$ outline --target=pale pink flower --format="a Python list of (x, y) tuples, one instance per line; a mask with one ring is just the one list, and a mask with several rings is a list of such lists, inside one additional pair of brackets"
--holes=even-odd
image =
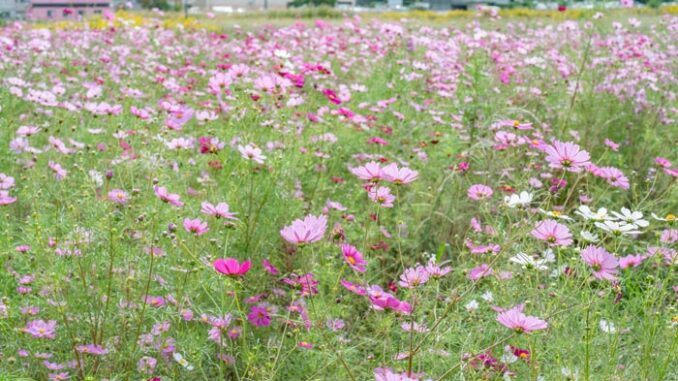
[(380, 187), (373, 187), (368, 191), (368, 195), (371, 200), (377, 203), (386, 208), (392, 208), (394, 205), (395, 196), (391, 194), (390, 188), (384, 187), (378, 186)]
[(568, 246), (573, 242), (571, 233), (567, 227), (554, 220), (545, 220), (538, 223), (534, 230), (530, 233), (536, 238), (545, 241), (551, 246)]
[(262, 154), (262, 150), (258, 147), (250, 143), (246, 146), (238, 145), (238, 149), (241, 155), (245, 159), (252, 160), (259, 164), (263, 164), (266, 157)]
[(481, 279), (481, 278), (493, 275), (493, 271), (488, 264), (484, 263), (470, 270), (467, 276), (468, 279), (475, 281)]
[(112, 189), (108, 194), (108, 199), (113, 202), (115, 202), (121, 204), (125, 204), (128, 202), (129, 198), (127, 193), (122, 190), (118, 189)]
[(17, 199), (14, 197), (9, 196), (9, 193), (6, 191), (0, 191), (0, 206), (8, 205), (13, 203), (16, 202)]
[(603, 280), (616, 280), (617, 269), (619, 265), (617, 258), (610, 254), (603, 248), (590, 245), (581, 251), (581, 258), (592, 268), (594, 277)]
[(223, 202), (214, 205), (208, 202), (203, 202), (201, 205), (201, 212), (208, 215), (218, 218), (230, 219), (233, 220), (237, 219), (235, 216), (236, 213), (231, 212), (228, 204)]
[(646, 259), (647, 258), (641, 255), (629, 255), (619, 259), (619, 265), (621, 269), (631, 268), (639, 266)]
[(467, 195), (471, 200), (477, 201), (490, 198), (493, 194), (492, 188), (482, 184), (475, 184), (468, 188)]
[(162, 201), (168, 203), (177, 207), (183, 206), (183, 202), (180, 201), (180, 195), (176, 194), (172, 194), (168, 192), (167, 188), (165, 187), (154, 186), (154, 191), (157, 197)]
[(57, 322), (53, 320), (48, 321), (40, 320), (34, 320), (27, 323), (25, 327), (22, 331), (29, 334), (35, 338), (41, 338), (54, 339), (56, 335), (56, 330)]
[(429, 279), (429, 274), (423, 266), (419, 265), (419, 266), (411, 268), (405, 269), (403, 273), (400, 277), (399, 286), (406, 288), (413, 288), (420, 285), (425, 284)]
[(363, 166), (349, 169), (354, 175), (363, 180), (372, 181), (376, 181), (380, 180), (384, 178), (384, 174), (381, 166), (377, 163), (372, 161), (368, 163)]
[(545, 148), (545, 152), (547, 155), (546, 159), (549, 163), (550, 167), (555, 168), (563, 169), (570, 172), (580, 172), (584, 166), (589, 162), (590, 156), (587, 152), (580, 149), (579, 145), (568, 142), (561, 142), (556, 140), (550, 145)]
[(509, 310), (498, 314), (497, 319), (498, 322), (506, 327), (511, 329), (519, 333), (528, 333), (533, 331), (546, 329), (548, 326), (547, 322), (536, 317), (532, 316), (527, 316), (515, 307)]
[(281, 236), (290, 243), (300, 245), (320, 241), (323, 237), (327, 228), (327, 216), (323, 215), (318, 216), (308, 215), (303, 220), (299, 219), (293, 221), (291, 225), (284, 227), (280, 232)]
[(418, 172), (410, 169), (406, 167), (400, 168), (394, 163), (392, 163), (382, 168), (383, 178), (387, 181), (397, 184), (408, 184), (414, 181), (418, 178)]

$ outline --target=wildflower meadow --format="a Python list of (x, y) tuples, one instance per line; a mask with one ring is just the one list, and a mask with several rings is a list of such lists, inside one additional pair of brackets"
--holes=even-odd
[(163, 14), (129, 15), (109, 13), (93, 21), (52, 24), (9, 22), (0, 31), (0, 380), (293, 380), (389, 381), (440, 380), (678, 380), (678, 221), (678, 15), (660, 12), (639, 14), (610, 10), (560, 19), (479, 13), (457, 21), (351, 15), (330, 20), (292, 19), (250, 25), (246, 19), (170, 22)]

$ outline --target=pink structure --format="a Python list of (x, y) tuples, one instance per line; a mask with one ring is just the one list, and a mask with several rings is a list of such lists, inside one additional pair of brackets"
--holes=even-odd
[(111, 6), (111, 0), (30, 0), (30, 4), (27, 9), (26, 14), (28, 19), (39, 20), (76, 20), (83, 17), (101, 14)]

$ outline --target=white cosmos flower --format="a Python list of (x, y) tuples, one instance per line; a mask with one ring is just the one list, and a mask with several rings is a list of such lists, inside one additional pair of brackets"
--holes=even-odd
[(616, 328), (613, 322), (610, 322), (606, 320), (602, 319), (599, 322), (599, 326), (602, 331), (606, 333), (612, 334), (616, 333)]
[(520, 252), (508, 260), (519, 265), (523, 268), (532, 269), (543, 270), (547, 270), (548, 268), (545, 264), (544, 266), (545, 260), (540, 260), (542, 259), (537, 260), (531, 256), (525, 253)]
[(513, 194), (504, 198), (505, 204), (510, 208), (523, 207), (528, 205), (532, 202), (533, 198), (533, 194), (529, 193), (523, 190), (520, 194)]
[(473, 299), (465, 305), (466, 310), (469, 312), (473, 312), (477, 310), (479, 306), (479, 303), (474, 299)]
[(576, 368), (572, 370), (570, 368), (564, 367), (562, 368), (561, 369), (561, 373), (565, 378), (567, 380), (574, 380), (574, 381), (578, 380), (578, 369)]
[(580, 236), (586, 241), (594, 243), (599, 241), (599, 237), (595, 234), (591, 232), (587, 231), (581, 231)]
[(638, 211), (633, 211), (633, 212), (626, 208), (621, 208), (621, 214), (613, 211), (612, 213), (616, 218), (629, 224), (635, 225), (640, 228), (649, 226), (649, 222), (643, 219), (643, 213)]
[(484, 300), (489, 303), (491, 303), (493, 300), (493, 295), (491, 291), (487, 291), (480, 297)]
[(552, 211), (548, 211), (541, 209), (539, 209), (541, 213), (553, 218), (566, 220), (570, 221), (574, 219), (568, 216), (563, 214), (559, 211), (554, 210)]
[(668, 214), (664, 217), (659, 217), (654, 213), (652, 213), (651, 216), (656, 220), (666, 222), (675, 222), (677, 219), (676, 215), (670, 213)]
[(595, 226), (607, 232), (609, 232), (615, 235), (629, 235), (640, 234), (640, 231), (637, 230), (637, 226), (632, 224), (627, 224), (624, 222), (608, 221), (602, 222), (596, 222)]
[(581, 205), (574, 213), (583, 217), (584, 219), (589, 220), (600, 221), (607, 220), (611, 218), (608, 213), (607, 209), (603, 208), (600, 208), (595, 212), (592, 211), (589, 206), (585, 205)]
[(174, 360), (183, 367), (187, 370), (190, 371), (194, 369), (194, 367), (186, 360), (183, 357), (180, 353), (174, 351), (173, 356)]

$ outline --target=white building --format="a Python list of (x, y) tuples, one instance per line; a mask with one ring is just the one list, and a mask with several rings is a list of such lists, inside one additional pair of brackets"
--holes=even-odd
[(24, 18), (26, 9), (28, 5), (28, 0), (0, 0), (0, 18), (20, 19)]

